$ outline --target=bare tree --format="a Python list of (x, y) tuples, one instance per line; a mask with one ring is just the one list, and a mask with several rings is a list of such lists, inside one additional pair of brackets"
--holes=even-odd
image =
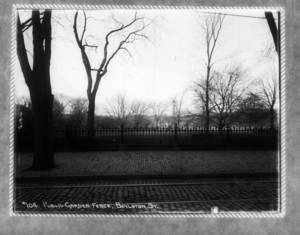
[(221, 133), (223, 129), (229, 123), (229, 119), (230, 115), (236, 110), (241, 99), (246, 90), (248, 89), (249, 85), (246, 85), (244, 79), (245, 78), (244, 73), (239, 66), (232, 66), (227, 72), (215, 73), (210, 87), (211, 92), (210, 101), (212, 105), (212, 109), (213, 117), (211, 117), (212, 122), (217, 126)]
[(88, 108), (88, 101), (86, 98), (78, 97), (80, 98), (76, 98), (70, 101), (70, 113), (72, 116), (72, 125), (74, 125), (74, 127), (81, 127), (84, 125), (84, 121), (86, 120)]
[(210, 125), (210, 113), (212, 108), (210, 104), (210, 85), (213, 78), (212, 70), (215, 63), (217, 63), (213, 59), (216, 49), (217, 44), (220, 34), (225, 16), (223, 16), (220, 14), (212, 14), (214, 15), (209, 15), (205, 17), (205, 21), (202, 27), (203, 31), (205, 34), (206, 58), (206, 74), (203, 80), (197, 83), (195, 91), (197, 95), (203, 103), (203, 109), (205, 116), (205, 127), (208, 132)]
[(235, 116), (236, 117), (236, 121), (242, 124), (246, 124), (250, 127), (256, 127), (264, 125), (268, 119), (269, 115), (269, 113), (266, 105), (261, 94), (252, 92), (248, 92), (246, 96), (240, 101), (238, 105), (238, 109)]
[(62, 94), (56, 94), (53, 101), (52, 114), (53, 112), (53, 124), (54, 128), (63, 128), (66, 124), (66, 116), (67, 108), (69, 107), (70, 103), (70, 98)]
[(107, 107), (106, 110), (109, 116), (113, 117), (116, 121), (117, 120), (120, 126), (121, 127), (125, 127), (128, 121), (129, 113), (129, 109), (126, 97), (125, 95), (118, 95), (118, 96), (113, 99), (113, 100), (109, 102)]
[(138, 128), (142, 124), (145, 119), (146, 114), (149, 108), (147, 105), (139, 101), (133, 101), (130, 106), (130, 115), (133, 119), (134, 125), (134, 127)]
[(184, 92), (180, 95), (178, 95), (174, 97), (172, 101), (173, 113), (174, 123), (179, 127), (182, 121), (183, 116), (186, 114), (186, 110), (184, 110), (184, 100), (185, 92)]
[(53, 105), (53, 116), (57, 117), (61, 117), (62, 115), (66, 114), (66, 111), (71, 102), (71, 98), (62, 94), (56, 94), (54, 98)]
[[(273, 69), (270, 73), (270, 77), (266, 79), (261, 79), (261, 82), (259, 83), (260, 87), (260, 92), (264, 98), (264, 102), (266, 105), (269, 111), (270, 122), (270, 126), (271, 130), (274, 130), (274, 123), (276, 115), (275, 108), (275, 106), (277, 99), (278, 86), (277, 75)], [(267, 81), (265, 80), (270, 79)]]
[(61, 118), (59, 117), (63, 116), (65, 110), (65, 106), (60, 100), (55, 97), (53, 103), (53, 110), (52, 108), (53, 114), (53, 116), (54, 120), (56, 118)]
[(33, 118), (32, 105), (31, 101), (29, 97), (21, 97), (16, 100), (16, 129), (18, 130), (23, 129), (32, 130), (33, 128)]
[(155, 122), (155, 126), (158, 127), (162, 124), (161, 123), (163, 116), (167, 110), (168, 109), (168, 105), (164, 103), (160, 102), (156, 103), (152, 103), (149, 107), (150, 110), (152, 115), (153, 115)]
[(258, 59), (261, 60), (257, 62), (259, 63), (264, 60), (268, 61), (272, 60), (278, 56), (277, 52), (276, 51), (276, 47), (275, 49), (274, 44), (270, 39), (266, 44), (264, 49), (262, 50), (261, 54), (261, 58)]
[[(99, 85), (101, 80), (105, 75), (108, 71), (109, 65), (113, 59), (119, 52), (123, 51), (127, 52), (129, 56), (132, 56), (128, 47), (128, 45), (133, 44), (138, 40), (145, 39), (149, 39), (144, 33), (145, 29), (153, 22), (146, 23), (144, 17), (138, 17), (136, 13), (132, 20), (127, 23), (123, 23), (114, 18), (113, 19), (117, 25), (115, 28), (108, 32), (105, 36), (105, 41), (103, 49), (103, 56), (99, 66), (95, 68), (91, 67), (91, 62), (86, 50), (88, 48), (98, 48), (98, 45), (93, 45), (88, 43), (88, 37), (92, 36), (86, 34), (88, 18), (83, 10), (83, 19), (84, 23), (81, 33), (78, 32), (78, 10), (75, 14), (73, 27), (74, 31), (75, 38), (81, 53), (83, 63), (86, 71), (88, 84), (87, 89), (87, 96), (89, 101), (88, 114), (88, 120), (87, 125), (88, 129), (93, 129), (94, 127), (95, 100)], [(112, 42), (111, 37), (114, 35), (120, 35), (116, 48), (112, 49), (109, 45), (113, 43)], [(92, 75), (92, 71), (96, 73), (95, 77), (94, 79)], [(118, 34), (122, 33), (122, 35)]]
[[(49, 10), (42, 11), (34, 10), (32, 13), (31, 18), (22, 23), (18, 14), (17, 23), (17, 53), (25, 81), (29, 89), (33, 112), (34, 124), (34, 152), (32, 169), (45, 169), (54, 167), (53, 142), (53, 135), (52, 131), (53, 125), (52, 107), (53, 103), (53, 95), (51, 90), (50, 73), (51, 45), (51, 36), (52, 32), (51, 21), (51, 11)], [(25, 45), (24, 32), (32, 27), (33, 62), (31, 67), (28, 57), (28, 52)]]

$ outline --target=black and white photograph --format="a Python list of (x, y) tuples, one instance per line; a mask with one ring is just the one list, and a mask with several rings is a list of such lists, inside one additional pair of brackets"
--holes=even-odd
[(282, 213), (282, 163), (285, 157), (282, 151), (283, 120), (282, 107), (285, 101), (282, 96), (284, 79), (282, 70), (281, 41), (282, 9), (228, 9), (224, 8), (166, 9), (97, 9), (69, 7), (65, 9), (31, 8), (17, 8), (12, 20), (15, 25), (14, 50), (14, 133), (12, 141), (14, 145), (13, 161), (13, 196), (12, 211), (16, 214), (95, 214), (112, 215), (194, 214), (198, 215), (247, 213), (254, 214), (274, 215)]

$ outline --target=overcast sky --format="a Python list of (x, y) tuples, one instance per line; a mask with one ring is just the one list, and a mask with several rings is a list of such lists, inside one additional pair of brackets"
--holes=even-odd
[[(103, 78), (100, 84), (96, 100), (96, 114), (103, 114), (106, 102), (119, 94), (124, 94), (130, 100), (141, 100), (146, 102), (157, 101), (171, 102), (175, 96), (186, 92), (185, 99), (186, 105), (191, 106), (193, 82), (205, 75), (205, 39), (201, 25), (205, 16), (215, 12), (206, 13), (192, 10), (139, 10), (137, 14), (151, 20), (155, 19), (154, 23), (144, 32), (151, 41), (141, 40), (135, 42), (133, 47), (129, 47), (131, 56), (125, 51), (120, 51), (110, 63), (107, 74)], [(246, 70), (248, 80), (260, 78), (268, 79), (267, 75), (271, 69), (278, 70), (276, 53), (267, 58), (263, 56), (268, 46), (273, 43), (270, 31), (262, 10), (221, 11), (227, 14), (225, 18), (216, 49), (215, 58), (218, 62), (216, 68), (222, 68), (227, 65), (238, 63)], [(84, 66), (82, 62), (80, 51), (75, 41), (72, 25), (75, 11), (63, 11), (53, 10), (52, 33), (51, 81), (53, 94), (62, 94), (73, 97), (86, 97), (87, 80)], [(96, 67), (101, 62), (105, 35), (111, 30), (116, 28), (118, 24), (112, 20), (112, 16), (119, 21), (128, 22), (133, 19), (135, 11), (129, 10), (95, 10), (85, 12), (89, 17), (87, 35), (94, 35), (87, 39), (89, 43), (99, 45), (98, 50), (92, 49), (88, 52), (91, 59), (92, 66)], [(28, 89), (25, 84), (19, 63), (16, 63), (16, 97), (29, 96)], [(29, 44), (31, 38), (29, 30), (25, 35), (28, 51), (32, 50)], [(22, 22), (29, 17), (27, 11), (20, 12)], [(112, 43), (110, 50), (114, 48), (115, 43)], [(112, 41), (117, 41), (117, 36)]]

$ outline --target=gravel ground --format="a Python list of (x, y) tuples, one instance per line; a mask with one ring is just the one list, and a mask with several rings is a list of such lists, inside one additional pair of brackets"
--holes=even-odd
[(189, 174), (240, 173), (263, 173), (276, 172), (278, 167), (278, 155), (277, 151), (179, 151), (181, 152), (169, 151), (148, 152), (142, 151), (135, 151), (131, 152), (67, 152), (55, 153), (55, 161), (57, 166), (51, 170), (39, 171), (33, 171), (29, 169), (32, 162), (32, 153), (16, 153), (16, 177), (48, 177), (71, 176), (92, 176), (115, 175), (167, 175), (180, 174), (184, 175)]

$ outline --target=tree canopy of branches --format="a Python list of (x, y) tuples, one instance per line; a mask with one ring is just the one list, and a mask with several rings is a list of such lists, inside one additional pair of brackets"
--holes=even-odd
[(162, 102), (156, 102), (158, 103), (153, 102), (149, 107), (150, 111), (153, 116), (155, 121), (155, 125), (157, 128), (160, 127), (163, 116), (167, 110), (168, 109), (168, 105)]
[(202, 26), (203, 31), (205, 35), (206, 57), (206, 74), (203, 80), (199, 82), (197, 82), (195, 91), (197, 96), (203, 103), (203, 110), (205, 114), (205, 128), (208, 132), (210, 125), (210, 114), (212, 107), (210, 104), (210, 90), (211, 81), (213, 78), (212, 70), (215, 63), (217, 63), (213, 59), (216, 49), (217, 44), (220, 34), (225, 16), (223, 16), (220, 14), (214, 14), (212, 15), (205, 16), (205, 22)]
[(118, 123), (117, 122), (113, 117), (109, 116), (97, 116), (96, 114), (95, 119), (95, 126), (98, 128), (116, 128), (118, 127)]
[(184, 97), (185, 93), (184, 92), (180, 95), (175, 96), (172, 102), (173, 108), (173, 116), (175, 124), (179, 127), (182, 121), (182, 119), (185, 113), (186, 113), (183, 106), (184, 104)]
[(61, 101), (56, 98), (54, 98), (53, 105), (53, 119), (56, 116), (58, 118), (62, 116), (63, 116), (65, 110), (65, 106)]
[(20, 130), (21, 129), (33, 130), (33, 118), (32, 105), (30, 99), (24, 98), (22, 100), (20, 99), (17, 100), (16, 107), (16, 129)]
[(259, 85), (260, 85), (260, 92), (263, 98), (264, 102), (267, 107), (269, 111), (270, 125), (271, 130), (274, 130), (274, 122), (276, 117), (275, 106), (277, 99), (278, 86), (277, 77), (276, 73), (273, 71), (270, 72), (270, 77), (265, 78), (267, 79), (262, 79)]
[(211, 92), (210, 100), (212, 107), (213, 116), (211, 120), (218, 128), (221, 133), (223, 129), (229, 122), (229, 117), (233, 112), (237, 110), (238, 104), (242, 97), (248, 87), (245, 85), (244, 78), (244, 73), (239, 66), (233, 66), (227, 71), (219, 73), (215, 73), (215, 74), (211, 82), (210, 88)]
[(262, 96), (258, 93), (249, 92), (239, 103), (237, 112), (238, 122), (244, 125), (245, 124), (251, 127), (265, 126), (265, 121), (268, 120), (269, 115), (268, 110)]
[(130, 112), (126, 97), (123, 95), (119, 95), (113, 99), (109, 102), (107, 107), (106, 110), (109, 116), (115, 119), (118, 123), (120, 127), (125, 127), (127, 124), (129, 116), (129, 112)]
[(85, 98), (76, 98), (72, 100), (71, 99), (70, 106), (71, 124), (73, 127), (80, 128), (84, 126), (84, 123), (86, 120), (88, 108), (88, 100)]
[(140, 101), (133, 101), (130, 106), (130, 116), (132, 117), (133, 121), (133, 126), (136, 128), (140, 127), (143, 122), (145, 119), (146, 114), (149, 109), (149, 107), (145, 104)]
[[(17, 53), (24, 78), (29, 89), (33, 112), (34, 126), (34, 155), (32, 169), (45, 169), (54, 167), (53, 142), (53, 133), (52, 135), (53, 120), (52, 113), (53, 97), (51, 89), (50, 76), (51, 43), (51, 36), (52, 32), (51, 21), (51, 10), (41, 11), (33, 10), (31, 18), (22, 23), (19, 13), (17, 19)], [(23, 33), (31, 27), (32, 31), (33, 59), (32, 68), (29, 61)]]
[(62, 94), (58, 94), (60, 95), (55, 95), (53, 103), (52, 114), (53, 112), (53, 124), (55, 128), (64, 128), (66, 125), (66, 116), (65, 116), (67, 109), (70, 104), (70, 98)]
[[(83, 28), (80, 34), (78, 27), (78, 10), (74, 17), (74, 23), (73, 28), (76, 41), (81, 53), (82, 59), (85, 69), (87, 76), (87, 80), (88, 84), (87, 89), (87, 96), (89, 101), (88, 114), (88, 119), (87, 126), (90, 130), (94, 128), (95, 100), (99, 85), (101, 80), (105, 75), (108, 71), (109, 66), (111, 62), (119, 52), (124, 51), (131, 55), (130, 51), (127, 46), (135, 43), (135, 41), (142, 39), (149, 39), (143, 32), (151, 23), (146, 23), (143, 17), (138, 17), (136, 13), (132, 20), (127, 23), (120, 22), (114, 18), (115, 23), (116, 22), (117, 26), (106, 34), (104, 38), (103, 56), (99, 66), (95, 68), (92, 67), (90, 59), (87, 53), (87, 48), (98, 48), (98, 45), (93, 45), (89, 44), (87, 38), (91, 35), (86, 35), (88, 20), (85, 12), (83, 10)], [(116, 48), (109, 47), (112, 43), (110, 38), (114, 35), (118, 35), (120, 32), (124, 35), (120, 36)], [(96, 72), (95, 78), (93, 78), (92, 72)]]

